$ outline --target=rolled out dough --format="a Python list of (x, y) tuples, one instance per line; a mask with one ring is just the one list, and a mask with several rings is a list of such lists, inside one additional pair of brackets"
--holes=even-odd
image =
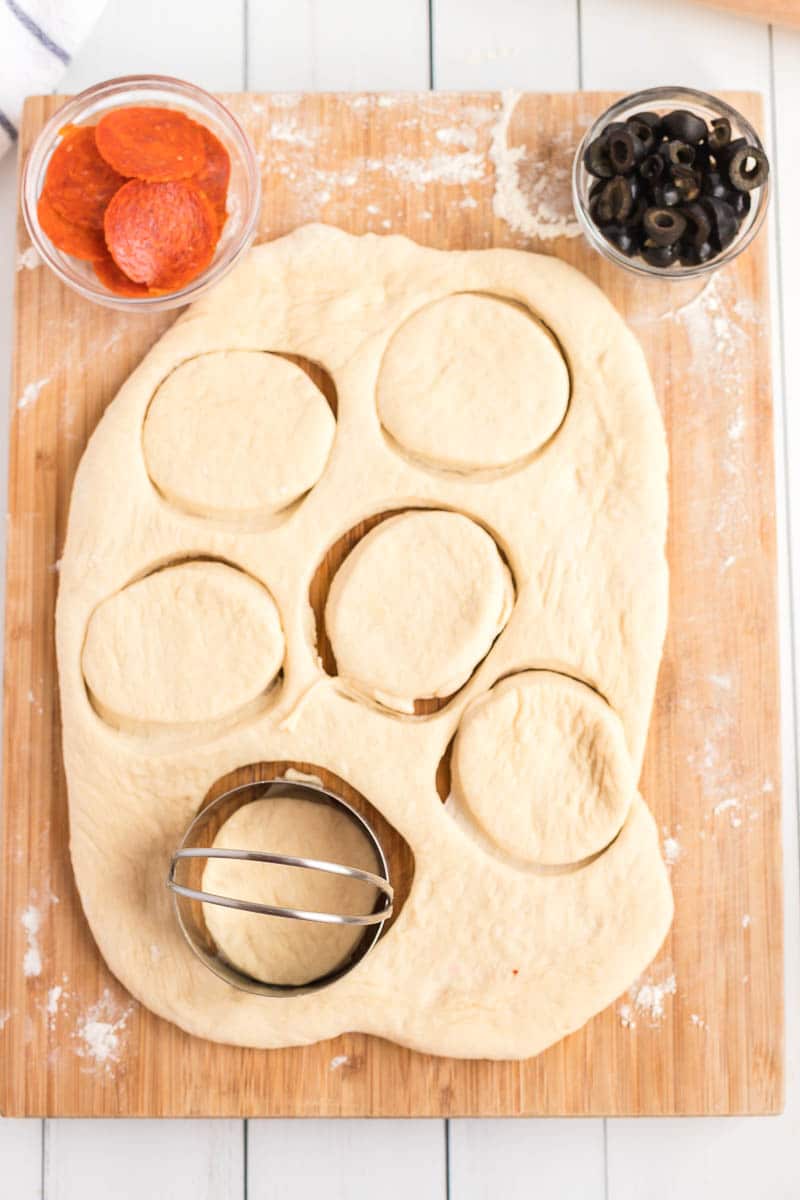
[[(266, 983), (298, 985), (316, 980), (340, 966), (364, 936), (364, 927), (332, 926), (244, 912), (206, 903), (202, 906), (207, 927), (224, 957), (240, 970)], [(372, 846), (361, 828), (343, 812), (315, 801), (279, 796), (254, 801), (238, 809), (222, 826), (212, 844), (218, 848), (253, 850), (334, 862), (375, 873), (380, 869)], [(203, 889), (209, 893), (291, 908), (352, 915), (372, 912), (377, 890), (368, 883), (316, 871), (228, 859), (209, 859), (203, 873)]]
[[(639, 775), (666, 620), (666, 452), (663, 428), (642, 352), (611, 304), (587, 279), (557, 258), (507, 250), (439, 253), (397, 237), (354, 236), (315, 225), (256, 249), (170, 328), (124, 384), (90, 440), (76, 476), (60, 577), (57, 640), (73, 863), (85, 913), (110, 968), (143, 1004), (198, 1036), (260, 1047), (302, 1044), (358, 1029), (436, 1054), (510, 1059), (532, 1055), (584, 1023), (626, 989), (658, 950), (671, 920), (672, 900), (656, 827), (643, 799), (634, 795), (618, 835), (602, 853), (577, 868), (543, 870), (469, 835), (436, 793), (436, 773), (467, 712), (505, 678), (529, 671), (558, 670), (596, 688), (621, 723), (634, 780)], [(261, 761), (331, 769), (366, 797), (406, 840), (415, 858), (412, 890), (391, 930), (353, 971), (319, 993), (275, 1001), (239, 992), (207, 970), (183, 942), (164, 881), (170, 856), (214, 781), (237, 767)], [(393, 510), (426, 509), (461, 513), (490, 533), (507, 558), (516, 585), (513, 610), (485, 659), (441, 711), (417, 719), (368, 702), (323, 673), (315, 643), (308, 588), (331, 546), (367, 516)], [(306, 357), (327, 369), (338, 391), (338, 428), (322, 475), (300, 503), (263, 528), (211, 519), (172, 503), (152, 485), (142, 450), (143, 427), (153, 398), (182, 365), (203, 355), (255, 351)], [(570, 405), (556, 433), (536, 454), (491, 478), (420, 463), (387, 437), (378, 414), (376, 386), (392, 338), (432, 305), (466, 292), (518, 303), (551, 332), (570, 370)], [(282, 673), (270, 705), (219, 728), (211, 716), (261, 685), (276, 666), (228, 620), (224, 634), (214, 613), (199, 616), (198, 629), (218, 629), (203, 652), (179, 657), (185, 677), (173, 695), (153, 660), (151, 700), (103, 655), (88, 673), (111, 707), (168, 720), (191, 716), (191, 730), (173, 724), (167, 741), (145, 728), (121, 731), (92, 706), (83, 678), (83, 645), (98, 606), (164, 564), (190, 558), (230, 563), (274, 599), (284, 634)], [(506, 435), (505, 381), (515, 370), (517, 337), (507, 331), (507, 352), (487, 368), (488, 452)], [(168, 630), (177, 618), (170, 609), (112, 623), (120, 662), (136, 667), (141, 621)], [(423, 375), (448, 347), (408, 338), (409, 370)], [(544, 395), (542, 375), (531, 381), (537, 412), (557, 412), (564, 397)], [(571, 812), (570, 845), (596, 835)], [(481, 307), (469, 336), (478, 345), (488, 336)], [(499, 603), (496, 568), (487, 568), (487, 585)], [(552, 715), (543, 704), (535, 710), (545, 730)]]
[(413, 713), (415, 700), (450, 695), (462, 686), (506, 623), (514, 601), (511, 576), (490, 536), (478, 524), (457, 513), (416, 511), (389, 518), (368, 533), (349, 554), (333, 579), (325, 611), (325, 620), (340, 677), (393, 708)]

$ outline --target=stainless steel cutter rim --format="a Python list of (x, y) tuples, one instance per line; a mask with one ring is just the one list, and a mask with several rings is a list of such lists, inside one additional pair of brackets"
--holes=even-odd
[[(181, 931), (192, 952), (216, 975), (238, 989), (260, 995), (276, 997), (298, 996), (318, 991), (347, 974), (366, 957), (378, 941), (393, 910), (393, 889), (390, 882), (388, 863), (381, 843), (367, 820), (337, 793), (315, 783), (291, 780), (278, 776), (238, 785), (226, 791), (204, 806), (192, 820), (171, 860), (166, 883), (172, 894), (174, 910)], [(247, 975), (220, 956), (209, 953), (199, 942), (185, 919), (180, 899), (192, 899), (274, 916), (332, 924), (364, 926), (364, 936), (345, 963), (320, 978), (298, 985), (269, 983)], [(199, 825), (206, 823), (212, 811), (240, 795), (258, 789), (262, 793), (252, 799), (268, 798), (269, 790), (278, 786), (295, 793), (298, 798), (313, 799), (344, 811), (364, 832), (377, 857), (381, 875), (322, 860), (299, 858), (257, 852), (186, 846)], [(236, 858), (324, 871), (347, 876), (373, 884), (379, 891), (374, 913), (361, 915), (331, 914), (260, 905), (230, 897), (220, 897), (181, 885), (173, 878), (180, 860), (201, 857)]]

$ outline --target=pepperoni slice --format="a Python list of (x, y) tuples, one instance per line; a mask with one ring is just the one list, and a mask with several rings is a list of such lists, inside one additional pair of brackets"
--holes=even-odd
[(91, 229), (65, 221), (48, 200), (45, 192), (39, 198), (37, 209), (38, 221), (42, 230), (58, 249), (79, 259), (92, 261), (108, 254), (102, 229)]
[(62, 140), (55, 149), (48, 165), (43, 191), (50, 205), (65, 221), (91, 229), (102, 230), (104, 211), (112, 196), (126, 181), (99, 154), (96, 143), (94, 126), (68, 126), (63, 132)]
[(104, 228), (107, 246), (118, 267), (132, 280), (157, 290), (174, 290), (189, 282), (202, 272), (212, 259), (218, 238), (216, 212), (205, 194), (193, 181), (154, 183), (132, 179), (116, 193), (106, 211)]
[(99, 280), (111, 291), (120, 295), (132, 297), (141, 297), (148, 296), (150, 292), (147, 286), (133, 281), (121, 271), (107, 251), (104, 257), (98, 259), (93, 262), (94, 270)]
[(122, 175), (152, 182), (165, 182), (181, 180), (197, 174), (204, 166), (205, 148), (202, 127), (179, 111), (159, 107), (131, 106), (113, 110), (102, 117), (96, 128), (97, 147), (104, 160), (116, 171)]
[(210, 200), (216, 212), (220, 231), (227, 219), (226, 202), (230, 174), (230, 157), (225, 147), (217, 137), (204, 126), (200, 126), (203, 135), (205, 150), (205, 164), (193, 179)]

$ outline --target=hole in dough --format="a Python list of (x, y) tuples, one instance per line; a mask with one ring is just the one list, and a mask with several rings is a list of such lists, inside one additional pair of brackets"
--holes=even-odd
[(621, 830), (637, 787), (621, 723), (613, 710), (593, 689), (575, 679), (548, 671), (528, 671), (507, 677), (467, 708), (462, 718), (452, 748), (452, 787), (457, 803), (467, 809), (489, 840), (512, 857), (543, 866), (560, 866), (582, 862), (606, 848)]
[(337, 568), (324, 603), (324, 629), (330, 644), (333, 671), (351, 688), (392, 710), (407, 713), (419, 712), (418, 702), (445, 701), (461, 688), (487, 654), (509, 618), (515, 598), (511, 574), (493, 538), (481, 525), (460, 513), (438, 510), (410, 510), (384, 518), (359, 540)]
[(263, 707), (280, 671), (284, 655), (284, 640), (277, 607), (265, 587), (243, 571), (214, 560), (192, 560), (164, 567), (133, 582), (98, 605), (89, 619), (82, 654), (83, 676), (91, 702), (104, 721), (121, 730), (142, 734), (161, 728), (191, 729), (246, 716)]
[(299, 500), (319, 479), (329, 458), (335, 432), (335, 386), (323, 369), (300, 359), (258, 351), (225, 351), (200, 355), (181, 364), (160, 385), (149, 405), (142, 433), (143, 454), (151, 481), (166, 501), (183, 511), (210, 518), (245, 521), (280, 513)]
[(564, 357), (552, 334), (521, 304), (486, 294), (460, 293), (435, 301), (412, 315), (393, 335), (384, 354), (376, 386), (378, 416), (389, 439), (422, 464), (454, 471), (487, 471), (512, 466), (530, 458), (548, 442), (563, 422), (570, 398), (570, 376)]
[[(260, 780), (284, 778), (296, 782), (308, 781), (318, 783), (342, 798), (364, 818), (373, 830), (382, 848), (388, 864), (391, 884), (394, 890), (393, 913), (381, 936), (382, 943), (399, 918), (410, 892), (414, 875), (414, 857), (409, 844), (375, 807), (368, 802), (364, 796), (339, 776), (313, 763), (279, 761), (259, 763), (240, 768), (217, 780), (204, 798), (202, 808), (231, 789)], [(365, 842), (366, 851), (370, 858), (370, 862), (360, 863), (351, 857), (338, 859), (327, 843), (324, 847), (324, 852), (313, 854), (307, 847), (301, 824), (297, 823), (296, 837), (292, 822), (281, 820), (280, 837), (286, 839), (285, 844), (297, 845), (298, 849), (287, 849), (282, 852), (300, 856), (326, 858), (371, 870), (376, 870), (371, 846)], [(246, 965), (221, 931), (219, 923), (214, 927), (214, 915), (208, 920), (210, 905), (197, 905), (198, 910), (203, 910), (204, 923), (213, 927), (210, 931), (214, 942), (206, 945), (206, 949), (213, 954), (218, 946), (235, 966), (252, 974), (251, 966), (257, 966), (255, 962)], [(252, 918), (252, 920), (263, 920), (269, 922), (268, 928), (255, 927), (257, 946), (263, 945), (268, 950), (274, 935), (268, 931), (279, 922), (281, 927), (276, 930), (277, 935), (286, 934), (285, 926), (292, 923), (280, 918)], [(193, 886), (200, 886), (201, 880), (206, 889), (220, 893), (223, 888), (212, 875), (206, 879), (207, 867), (203, 866), (202, 860), (197, 860), (197, 874)], [(373, 890), (366, 885), (362, 885), (363, 890), (348, 891), (348, 902), (352, 905), (361, 904), (370, 907), (374, 901)], [(314, 892), (315, 902), (293, 905), (299, 907), (335, 910), (321, 892)], [(359, 939), (363, 930), (357, 933), (354, 943), (335, 949), (330, 943), (330, 952), (332, 956), (339, 954), (339, 961), (346, 956)], [(277, 983), (291, 981), (265, 977), (264, 973), (258, 971), (253, 977)], [(220, 828), (216, 833), (217, 838), (229, 814), (224, 805), (220, 817)], [(316, 978), (320, 975), (319, 962), (315, 961), (309, 966), (306, 962), (305, 967), (314, 971)], [(254, 849), (276, 850), (275, 842), (271, 841), (269, 846), (252, 845)], [(291, 879), (285, 874), (286, 881), (293, 887), (297, 886), (296, 871)], [(225, 882), (224, 891), (228, 894), (244, 894), (238, 891), (233, 893), (229, 884)], [(233, 826), (232, 833), (238, 837), (242, 833)], [(308, 945), (312, 945), (319, 938), (310, 938)], [(274, 886), (279, 877), (273, 874), (272, 881)], [(356, 828), (357, 838), (363, 840), (363, 836)], [(271, 829), (264, 837), (273, 838)], [(316, 902), (322, 894), (325, 902)], [(355, 828), (351, 822), (347, 822), (350, 830)], [(346, 886), (355, 888), (351, 880)], [(326, 969), (332, 969), (338, 964), (334, 963)], [(288, 905), (288, 899), (279, 901)], [(305, 982), (305, 980), (293, 980), (290, 982)], [(277, 868), (264, 868), (274, 872)], [(264, 885), (269, 885), (269, 881), (264, 880)], [(245, 848), (251, 848), (249, 841)], [(207, 885), (213, 881), (213, 888)], [(215, 908), (215, 914), (222, 911)], [(295, 941), (293, 934), (289, 941)]]

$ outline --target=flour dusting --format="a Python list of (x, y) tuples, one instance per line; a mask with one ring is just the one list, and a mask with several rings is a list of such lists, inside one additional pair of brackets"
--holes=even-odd
[(23, 960), (23, 974), (29, 978), (40, 976), (42, 971), (42, 962), (38, 936), (40, 931), (42, 918), (40, 909), (31, 904), (21, 914), (20, 920), (26, 935), (26, 948)]
[(27, 409), (36, 402), (42, 389), (50, 382), (50, 377), (45, 377), (27, 385), (23, 391), (17, 402), (17, 409), (21, 411)]
[(663, 853), (665, 862), (668, 867), (672, 866), (679, 860), (682, 850), (679, 842), (674, 836), (666, 836), (663, 842)]
[(0, 1012), (0, 1031), (2, 1031), (9, 1020), (11, 1016), (10, 1010), (4, 1010)]
[(349, 1061), (349, 1057), (346, 1055), (339, 1055), (334, 1057), (330, 1060), (329, 1067), (330, 1071), (335, 1071), (346, 1065)]
[(639, 1019), (649, 1027), (655, 1028), (660, 1025), (665, 1014), (665, 1002), (667, 998), (676, 995), (676, 976), (671, 973), (662, 978), (650, 977), (642, 977), (632, 985), (627, 994), (627, 1001), (618, 1007), (618, 1015), (624, 1028), (635, 1028)]
[(124, 1032), (133, 1009), (132, 1003), (122, 1010), (115, 1002), (106, 988), (100, 1000), (90, 1006), (79, 1019), (73, 1037), (77, 1044), (75, 1050), (77, 1056), (87, 1061), (89, 1071), (101, 1068), (107, 1073), (113, 1075), (114, 1069), (119, 1062), (124, 1045)]
[(33, 270), (41, 266), (42, 260), (38, 252), (34, 246), (30, 246), (24, 251), (19, 253), (17, 258), (16, 267), (16, 271), (27, 270)]
[(436, 139), (444, 145), (462, 147), (468, 150), (474, 150), (477, 144), (477, 129), (468, 125), (463, 125), (457, 127), (437, 129), (436, 134)]
[(518, 92), (508, 90), (502, 93), (502, 109), (491, 133), (489, 156), (495, 169), (494, 213), (515, 231), (529, 238), (541, 240), (580, 236), (581, 230), (572, 208), (570, 185), (572, 139), (566, 139), (564, 162), (537, 163), (529, 161), (525, 145), (510, 147), (509, 134), (511, 120), (520, 96)]

